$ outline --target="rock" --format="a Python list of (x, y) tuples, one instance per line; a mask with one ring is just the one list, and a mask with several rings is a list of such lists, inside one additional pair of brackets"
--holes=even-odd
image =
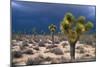
[(27, 49), (22, 52), (25, 54), (34, 54), (33, 50), (31, 49)]
[(43, 47), (45, 47), (45, 43), (42, 41), (41, 40), (38, 44), (38, 46)]
[(63, 50), (57, 47), (54, 48), (49, 51), (58, 55), (60, 55), (64, 54)]

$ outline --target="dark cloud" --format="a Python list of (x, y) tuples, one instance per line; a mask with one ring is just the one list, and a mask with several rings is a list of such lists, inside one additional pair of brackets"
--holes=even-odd
[[(12, 25), (13, 25), (12, 27), (14, 31), (23, 31), (23, 29), (27, 31), (32, 30), (32, 28), (36, 27), (37, 31), (39, 31), (43, 30), (47, 32), (48, 32), (48, 25), (52, 23), (56, 24), (58, 28), (57, 31), (59, 31), (59, 28), (60, 22), (63, 18), (65, 13), (67, 12), (71, 12), (76, 16), (74, 17), (78, 18), (78, 16), (85, 16), (87, 19), (88, 20), (92, 21), (94, 24), (95, 25), (96, 25), (95, 16), (95, 6), (86, 6), (78, 5), (62, 4), (54, 4), (46, 3), (32, 2), (28, 2), (16, 1), (12, 1), (12, 6), (11, 4), (12, 12)], [(92, 30), (95, 30), (95, 26), (94, 29)]]

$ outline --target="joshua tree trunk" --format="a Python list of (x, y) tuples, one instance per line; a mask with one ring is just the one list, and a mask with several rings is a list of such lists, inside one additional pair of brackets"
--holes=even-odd
[(73, 44), (70, 44), (70, 52), (71, 60), (73, 61), (75, 58), (75, 43), (71, 43)]
[(52, 45), (54, 45), (54, 33), (53, 32), (51, 33), (52, 39)]
[(71, 43), (70, 41), (70, 51), (71, 61), (73, 62), (75, 59), (75, 47), (77, 42), (79, 38), (79, 36), (78, 36), (75, 42)]

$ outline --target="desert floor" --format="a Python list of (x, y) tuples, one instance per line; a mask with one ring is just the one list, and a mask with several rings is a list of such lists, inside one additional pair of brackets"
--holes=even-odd
[[(40, 37), (30, 36), (26, 35), (28, 36), (17, 36), (11, 40), (11, 48), (12, 64), (19, 65), (30, 65), (45, 64), (51, 64), (62, 63), (66, 63), (71, 62), (70, 53), (70, 45), (66, 39), (59, 39), (59, 37), (57, 36), (55, 36), (55, 43), (56, 44), (52, 45), (52, 40), (51, 42), (50, 36), (45, 37), (41, 36)], [(76, 45), (75, 54), (75, 61), (73, 62), (89, 61), (95, 61), (96, 59), (95, 60), (96, 56), (95, 57), (96, 53), (95, 49), (96, 49), (94, 45), (81, 43), (80, 42), (79, 40)]]

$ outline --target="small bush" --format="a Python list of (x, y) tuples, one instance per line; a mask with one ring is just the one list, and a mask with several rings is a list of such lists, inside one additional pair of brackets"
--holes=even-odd
[(35, 47), (32, 49), (39, 50), (39, 47)]
[(35, 59), (31, 58), (28, 58), (27, 62), (26, 60), (26, 65), (37, 65), (41, 63), (42, 62), (42, 58), (41, 58), (37, 56), (38, 57), (33, 58)]
[(22, 57), (22, 52), (20, 51), (13, 51), (12, 54), (14, 58), (18, 58)]
[(78, 53), (85, 53), (84, 49), (80, 49), (80, 52)]
[(65, 42), (66, 43), (62, 43), (63, 48), (69, 44)]
[(57, 47), (57, 45), (49, 45), (45, 48), (49, 49)]
[(27, 62), (26, 60), (26, 65), (34, 65), (34, 62), (35, 60), (31, 58), (28, 58)]
[(33, 54), (33, 50), (29, 49), (28, 49), (23, 52), (26, 54)]
[(27, 42), (28, 41), (24, 41), (22, 45), (24, 46), (22, 47), (29, 46)]

